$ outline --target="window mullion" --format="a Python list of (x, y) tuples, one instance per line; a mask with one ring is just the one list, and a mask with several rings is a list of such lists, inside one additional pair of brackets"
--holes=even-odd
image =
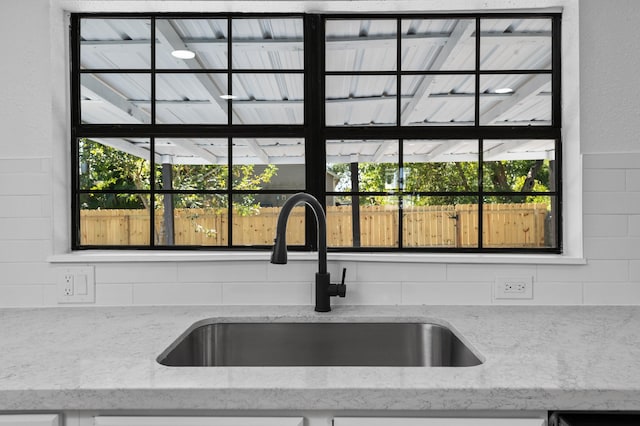
[[(324, 93), (325, 67), (324, 56), (325, 52), (324, 43), (324, 19), (319, 15), (305, 15), (304, 49), (305, 79), (305, 101), (304, 105), (305, 123), (305, 142), (306, 184), (308, 192), (316, 197), (326, 209), (325, 185), (324, 177), (326, 173), (325, 161), (317, 161), (326, 158), (324, 123), (325, 119)], [(317, 232), (313, 216), (307, 208), (306, 221), (306, 248), (317, 249)]]

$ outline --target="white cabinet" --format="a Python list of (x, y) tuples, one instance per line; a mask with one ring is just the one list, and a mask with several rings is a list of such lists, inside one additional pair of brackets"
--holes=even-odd
[(0, 415), (0, 426), (59, 426), (60, 424), (58, 415), (54, 414), (17, 414), (15, 415)]
[(334, 420), (334, 426), (544, 426), (547, 420), (543, 418), (497, 418), (457, 417), (409, 418), (387, 417), (383, 418), (379, 417), (372, 418), (366, 417), (336, 417)]
[(211, 417), (201, 416), (197, 417), (183, 416), (96, 416), (94, 419), (94, 426), (303, 426), (303, 417)]

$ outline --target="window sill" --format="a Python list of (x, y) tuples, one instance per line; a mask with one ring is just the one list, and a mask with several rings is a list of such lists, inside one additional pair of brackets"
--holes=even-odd
[[(328, 261), (384, 262), (395, 263), (440, 263), (463, 264), (543, 264), (576, 265), (586, 264), (586, 260), (581, 257), (573, 257), (560, 255), (502, 254), (446, 254), (382, 253), (328, 253)], [(91, 264), (96, 263), (177, 262), (213, 262), (236, 261), (263, 261), (268, 262), (270, 258), (270, 252), (252, 251), (194, 252), (157, 251), (152, 252), (134, 251), (122, 251), (94, 250), (92, 251), (67, 253), (50, 256), (47, 261), (54, 264), (75, 263)], [(317, 252), (288, 252), (288, 258), (292, 261), (313, 261), (317, 259)]]

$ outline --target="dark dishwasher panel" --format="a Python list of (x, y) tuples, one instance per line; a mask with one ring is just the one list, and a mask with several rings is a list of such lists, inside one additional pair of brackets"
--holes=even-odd
[(555, 412), (550, 415), (549, 420), (549, 426), (632, 426), (640, 426), (640, 413), (610, 412), (589, 412), (571, 413)]

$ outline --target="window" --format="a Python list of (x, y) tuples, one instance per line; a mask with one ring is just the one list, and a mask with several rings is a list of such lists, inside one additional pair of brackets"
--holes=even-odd
[[(325, 201), (330, 249), (346, 251), (561, 252), (561, 152), (559, 13), (532, 14), (266, 15), (203, 14), (195, 15), (72, 15), (72, 62), (73, 248), (270, 248), (279, 208), (292, 193), (306, 191)], [(303, 206), (295, 209), (288, 226), (288, 243), (304, 250), (315, 247), (314, 226)]]

